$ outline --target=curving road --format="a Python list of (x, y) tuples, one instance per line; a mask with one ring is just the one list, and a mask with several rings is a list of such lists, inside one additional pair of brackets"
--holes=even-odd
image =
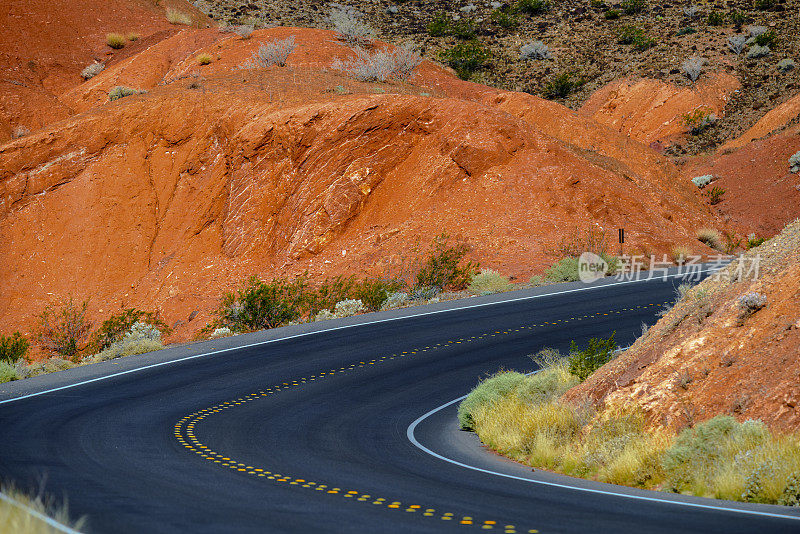
[(482, 375), (502, 367), (531, 371), (534, 364), (525, 356), (547, 345), (566, 350), (571, 339), (582, 340), (616, 331), (622, 345), (639, 335), (642, 322), (653, 323), (656, 311), (673, 296), (676, 279), (620, 284), (604, 281), (591, 288), (575, 284), (299, 326), (191, 345), (0, 386), (0, 479), (68, 498), (71, 512), (88, 517), (88, 532), (425, 532), (483, 530), (502, 532), (800, 532), (800, 512), (782, 507), (738, 504), (646, 492), (580, 480), (524, 468), (482, 450), (473, 435), (457, 430), (454, 404), (442, 406), (466, 393)]

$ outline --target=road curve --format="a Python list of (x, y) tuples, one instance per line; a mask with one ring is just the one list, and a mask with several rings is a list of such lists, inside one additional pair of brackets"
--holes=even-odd
[[(620, 344), (634, 340), (642, 322), (653, 323), (656, 311), (673, 296), (676, 278), (625, 284), (604, 283), (590, 290), (573, 286), (468, 300), (459, 310), (435, 313), (449, 304), (279, 330), (180, 348), (21, 382), (0, 390), (0, 478), (68, 498), (71, 512), (88, 517), (88, 532), (424, 532), (486, 530), (501, 532), (799, 532), (800, 513), (783, 507), (735, 504), (650, 493), (531, 471), (481, 450), (473, 435), (456, 429), (453, 404), (418, 422), (413, 432), (416, 444), (408, 439), (409, 426), (424, 414), (468, 392), (478, 378), (501, 367), (530, 371), (534, 364), (525, 356), (545, 346), (567, 349), (570, 339), (582, 340), (616, 331)], [(672, 503), (670, 499), (711, 506), (703, 508)], [(99, 380), (98, 371), (119, 373)], [(431, 455), (417, 444), (451, 461)]]

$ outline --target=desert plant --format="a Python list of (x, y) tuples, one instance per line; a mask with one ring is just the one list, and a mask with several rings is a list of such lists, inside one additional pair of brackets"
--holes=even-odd
[(764, 11), (769, 10), (773, 8), (775, 4), (775, 0), (754, 0), (754, 6), (756, 10)]
[(757, 247), (764, 243), (766, 239), (761, 237), (757, 237), (755, 233), (752, 233), (747, 236), (745, 247), (748, 250)]
[(219, 326), (226, 326), (236, 331), (249, 331), (272, 328), (300, 319), (308, 311), (308, 285), (304, 276), (298, 277), (291, 281), (284, 279), (274, 279), (270, 282), (263, 282), (253, 275), (236, 293), (228, 292), (223, 296), (217, 314), (219, 318)]
[(620, 5), (624, 13), (628, 15), (633, 15), (641, 13), (647, 10), (648, 5), (646, 0), (623, 0)]
[(362, 302), (366, 310), (371, 311), (376, 311), (380, 310), (388, 299), (390, 294), (393, 294), (402, 287), (402, 283), (395, 280), (383, 281), (385, 280), (364, 280), (355, 285), (353, 293), (354, 298)]
[(472, 40), (477, 37), (476, 32), (475, 23), (470, 19), (461, 19), (456, 21), (451, 21), (449, 29), (449, 33), (456, 38), (464, 40)]
[(725, 24), (725, 17), (723, 13), (713, 11), (708, 14), (707, 23), (710, 26), (721, 26)]
[(794, 154), (788, 159), (788, 163), (790, 168), (790, 172), (795, 173), (800, 173), (800, 150)]
[(618, 347), (615, 341), (615, 333), (614, 331), (608, 339), (600, 338), (591, 338), (586, 349), (580, 350), (574, 341), (571, 342), (569, 360), (569, 369), (570, 373), (578, 377), (581, 382), (587, 379), (591, 374), (613, 358), (614, 353)]
[(141, 92), (137, 90), (126, 86), (114, 86), (109, 92), (109, 101), (114, 101), (128, 96), (135, 95)]
[(134, 308), (124, 308), (118, 313), (113, 315), (104, 321), (93, 335), (91, 345), (94, 351), (99, 352), (109, 347), (114, 343), (122, 340), (127, 332), (130, 332), (133, 326), (138, 323), (150, 325), (154, 327), (161, 332), (168, 334), (172, 331), (167, 324), (162, 320), (156, 312), (149, 312)]
[(741, 53), (744, 49), (746, 43), (748, 39), (746, 35), (739, 34), (728, 37), (728, 47), (730, 51), (737, 55)]
[(605, 10), (604, 17), (605, 19), (610, 20), (615, 20), (619, 18), (621, 14), (620, 10), (614, 9), (610, 9), (606, 11)]
[(416, 287), (434, 287), (442, 289), (449, 289), (458, 290), (466, 288), (470, 283), (476, 270), (480, 267), (477, 263), (468, 262), (462, 264), (463, 259), (469, 251), (469, 246), (463, 241), (458, 240), (451, 244), (448, 234), (439, 234), (434, 240), (427, 259), (415, 275)]
[(755, 292), (749, 292), (737, 299), (737, 303), (741, 311), (741, 315), (745, 317), (753, 314), (766, 306), (768, 300), (766, 295)]
[(449, 49), (443, 50), (439, 53), (439, 57), (455, 70), (459, 77), (466, 80), (472, 77), (473, 73), (483, 67), (486, 62), (490, 57), (490, 53), (477, 41), (473, 41), (465, 43), (461, 43)]
[[(71, 521), (66, 505), (57, 504), (55, 500), (40, 493), (32, 496), (21, 491), (11, 485), (4, 484), (0, 489), (4, 498), (0, 500), (0, 532), (19, 534), (54, 534), (58, 532), (70, 532), (83, 531), (85, 520)], [(48, 524), (41, 517), (46, 517), (56, 525)]]
[(769, 55), (771, 51), (768, 46), (762, 46), (755, 44), (748, 50), (747, 55), (747, 59), (757, 59), (763, 57), (765, 57)]
[(216, 339), (233, 335), (233, 333), (231, 329), (227, 327), (221, 327), (219, 328), (215, 328), (209, 337), (212, 339)]
[(642, 51), (656, 45), (655, 40), (647, 35), (642, 28), (640, 28), (634, 25), (624, 25), (620, 30), (618, 34), (618, 42), (621, 44), (631, 44), (638, 50)]
[(163, 344), (161, 338), (161, 331), (154, 325), (143, 322), (135, 322), (121, 339), (112, 343), (105, 349), (94, 355), (84, 358), (84, 363), (93, 363), (155, 351), (163, 348)]
[(568, 72), (563, 72), (552, 77), (543, 90), (543, 96), (548, 99), (565, 98), (575, 91), (581, 88), (586, 82), (580, 77), (576, 78), (574, 73)]
[(404, 304), (409, 300), (409, 293), (396, 291), (389, 294), (387, 298), (381, 307), (381, 310), (387, 310), (396, 308), (400, 307)]
[(317, 321), (338, 318), (349, 317), (368, 310), (367, 309), (360, 299), (348, 299), (343, 301), (337, 302), (332, 312), (326, 309), (321, 310), (314, 318)]
[(335, 3), (330, 3), (329, 8), (328, 21), (332, 26), (338, 37), (352, 46), (370, 46), (374, 37), (374, 30), (367, 24), (363, 20), (363, 14), (358, 10), (353, 7)]
[(104, 70), (104, 64), (99, 62), (93, 62), (93, 63), (84, 68), (81, 72), (81, 76), (86, 80), (93, 78), (95, 76)]
[(29, 341), (18, 332), (14, 332), (11, 336), (0, 335), (0, 360), (9, 364), (14, 364), (19, 360), (25, 358), (29, 345)]
[(246, 40), (250, 38), (255, 29), (253, 25), (238, 25), (240, 26), (235, 26), (233, 30), (242, 40)]
[(777, 42), (777, 33), (773, 30), (770, 30), (763, 32), (754, 37), (755, 44), (760, 46), (773, 47)]
[(682, 119), (692, 135), (698, 135), (717, 122), (717, 118), (715, 114), (711, 112), (708, 108), (701, 107), (683, 115)]
[(449, 30), (449, 20), (446, 14), (442, 10), (436, 14), (431, 22), (427, 26), (428, 34), (433, 37), (440, 37), (446, 35)]
[(547, 0), (518, 0), (515, 7), (518, 11), (532, 15), (537, 15), (543, 13), (548, 10), (550, 6)]
[(723, 199), (726, 189), (715, 186), (703, 194), (708, 198), (710, 204), (713, 205), (719, 204)]
[(737, 31), (739, 31), (743, 25), (749, 21), (748, 16), (744, 13), (735, 9), (729, 13), (729, 19), (732, 25), (733, 24)]
[[(0, 360), (0, 384), (16, 380), (18, 380), (22, 378), (18, 372), (17, 368), (15, 365), (4, 360)], [(0, 524), (2, 524), (1, 520)]]
[(361, 81), (385, 82), (391, 78), (400, 81), (405, 81), (411, 76), (416, 68), (423, 61), (420, 57), (409, 50), (399, 46), (394, 52), (379, 50), (372, 53), (361, 49), (354, 49), (356, 57), (351, 60), (343, 61), (337, 57), (334, 61), (331, 68), (344, 71)]
[(166, 11), (166, 17), (168, 21), (172, 24), (179, 25), (192, 25), (192, 17), (188, 14), (173, 8), (168, 8)]
[(489, 269), (482, 269), (480, 273), (476, 274), (473, 278), (469, 286), (470, 291), (478, 295), (483, 295), (507, 291), (511, 289), (513, 286), (508, 277), (502, 275), (496, 271)]
[(777, 69), (782, 73), (786, 73), (796, 68), (796, 65), (793, 59), (785, 58), (780, 60), (777, 65)]
[(541, 41), (537, 40), (523, 45), (520, 49), (520, 59), (525, 60), (540, 60), (553, 58), (548, 46)]
[[(694, 177), (691, 181), (700, 189), (702, 189), (713, 181), (714, 176), (710, 174), (703, 175)], [(688, 125), (694, 122), (694, 119), (687, 115), (684, 118), (684, 122)]]
[(137, 41), (141, 38), (140, 34), (133, 32), (126, 34), (126, 36), (127, 40), (133, 42)]
[(296, 48), (295, 39), (294, 35), (284, 39), (270, 41), (265, 44), (260, 45), (258, 51), (239, 68), (251, 69), (256, 68), (266, 68), (275, 65), (282, 67), (286, 65), (287, 58)]
[(196, 60), (199, 65), (207, 65), (211, 63), (212, 61), (212, 57), (210, 54), (206, 53), (201, 53), (196, 56)]
[(458, 419), (462, 429), (474, 429), (474, 421), (473, 417), (475, 413), (481, 406), (488, 405), (498, 400), (512, 391), (525, 380), (525, 375), (516, 372), (506, 371), (501, 371), (483, 380), (474, 388), (470, 392), (467, 396), (460, 404), (458, 410)]
[(706, 62), (704, 58), (697, 57), (693, 57), (683, 61), (685, 62), (681, 65), (681, 69), (685, 76), (693, 82), (698, 79)]
[(683, 9), (683, 14), (690, 19), (696, 17), (700, 11), (699, 7), (695, 5), (690, 5), (684, 8)]
[(67, 359), (74, 359), (86, 348), (88, 336), (92, 325), (86, 318), (87, 302), (76, 304), (70, 296), (57, 310), (49, 304), (37, 317), (37, 325), (35, 333), (35, 339), (48, 353)]
[(513, 11), (500, 8), (498, 8), (493, 10), (490, 16), (490, 20), (495, 24), (507, 30), (515, 30), (519, 25), (519, 21), (517, 16)]
[(717, 230), (708, 228), (703, 228), (697, 231), (697, 239), (708, 246), (717, 250), (721, 250), (722, 246), (722, 236)]
[(124, 35), (117, 33), (110, 33), (106, 35), (106, 44), (113, 49), (120, 49), (124, 47), (126, 43), (126, 39)]
[(698, 31), (691, 27), (682, 27), (676, 32), (676, 36), (681, 37), (679, 36), (690, 35), (696, 33)]
[(28, 128), (24, 126), (18, 125), (13, 130), (11, 135), (13, 139), (17, 139), (28, 136), (31, 132)]
[(683, 246), (676, 246), (671, 249), (671, 257), (674, 262), (679, 265), (683, 265), (692, 254), (691, 250), (687, 247)]

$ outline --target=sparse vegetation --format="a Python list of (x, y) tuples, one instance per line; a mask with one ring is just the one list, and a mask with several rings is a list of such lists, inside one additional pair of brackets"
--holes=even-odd
[(623, 0), (620, 5), (623, 11), (627, 15), (633, 15), (637, 14), (642, 13), (648, 9), (648, 4), (646, 0)]
[(706, 62), (705, 58), (693, 57), (686, 60), (681, 66), (681, 70), (687, 78), (693, 82), (698, 79)]
[(140, 91), (126, 86), (114, 86), (109, 92), (109, 101), (113, 101), (129, 96), (140, 94)]
[(343, 61), (336, 57), (331, 68), (344, 71), (361, 81), (385, 82), (391, 79), (406, 81), (423, 60), (417, 54), (399, 46), (392, 52), (379, 50), (372, 53), (361, 49), (354, 49), (355, 59)]
[(697, 239), (708, 246), (717, 250), (722, 250), (722, 237), (720, 233), (716, 230), (708, 228), (704, 228), (697, 231)]
[(98, 62), (94, 62), (82, 70), (81, 75), (85, 80), (91, 79), (92, 78), (104, 70), (105, 67), (103, 63)]
[(546, 0), (518, 0), (516, 4), (516, 9), (521, 12), (531, 15), (538, 15), (544, 13), (549, 9), (550, 5)]
[(710, 204), (713, 205), (719, 204), (723, 199), (726, 189), (715, 186), (710, 189), (703, 194), (708, 198)]
[(28, 136), (31, 132), (28, 128), (24, 126), (18, 125), (13, 129), (12, 134), (12, 139), (17, 139)]
[(741, 311), (740, 316), (743, 318), (748, 317), (766, 306), (768, 300), (766, 295), (755, 292), (749, 292), (737, 299), (737, 303)]
[(520, 59), (525, 60), (540, 60), (553, 58), (548, 46), (541, 41), (535, 41), (523, 45), (520, 49)]
[(457, 75), (462, 79), (466, 80), (470, 79), (475, 72), (483, 67), (490, 56), (488, 51), (477, 40), (465, 43), (461, 43), (449, 49), (444, 50), (440, 52), (440, 58), (456, 71)]
[(416, 287), (433, 287), (441, 289), (449, 289), (458, 290), (466, 288), (470, 284), (475, 273), (479, 267), (478, 263), (467, 262), (462, 264), (463, 259), (469, 251), (468, 245), (464, 241), (456, 240), (453, 244), (447, 234), (441, 234), (435, 238), (427, 259), (415, 276)]
[[(700, 189), (702, 189), (713, 181), (714, 177), (710, 174), (706, 174), (692, 178), (692, 182)], [(694, 119), (689, 118), (685, 118), (684, 122), (688, 123)]]
[(239, 25), (234, 27), (233, 31), (243, 40), (246, 40), (250, 38), (255, 29), (253, 25)]
[(656, 42), (655, 40), (647, 35), (643, 29), (634, 25), (625, 25), (620, 28), (618, 35), (618, 42), (621, 44), (626, 44), (633, 45), (635, 49), (642, 51), (655, 46)]
[(294, 35), (284, 39), (270, 41), (265, 44), (261, 44), (257, 52), (240, 67), (246, 69), (263, 68), (267, 68), (274, 65), (281, 66), (286, 66), (286, 62), (290, 54), (296, 49), (295, 39)]
[(126, 334), (130, 332), (137, 323), (148, 325), (165, 334), (169, 334), (171, 330), (167, 324), (163, 322), (157, 313), (144, 311), (136, 308), (126, 308), (106, 319), (92, 336), (91, 347), (93, 351), (98, 352), (102, 351), (115, 343), (122, 341)]
[(206, 53), (201, 53), (196, 56), (196, 60), (199, 65), (207, 65), (211, 63), (213, 58), (210, 54)]
[(608, 339), (598, 338), (591, 338), (586, 349), (580, 350), (574, 340), (571, 344), (569, 359), (569, 372), (577, 377), (580, 381), (584, 381), (589, 376), (603, 365), (612, 359), (618, 346), (615, 340), (615, 333), (614, 331)]
[(768, 46), (761, 46), (755, 43), (749, 50), (747, 54), (747, 59), (755, 59), (767, 56), (772, 52)]
[(691, 112), (684, 114), (682, 120), (689, 130), (689, 133), (693, 135), (698, 135), (708, 128), (712, 126), (717, 122), (717, 118), (715, 114), (711, 112), (708, 108), (700, 107)]
[(117, 33), (110, 33), (106, 35), (106, 44), (113, 49), (120, 49), (124, 47), (127, 41), (124, 35)]
[(608, 20), (614, 20), (619, 19), (621, 13), (619, 10), (615, 9), (608, 9), (604, 14), (604, 18)]
[(788, 162), (790, 169), (791, 173), (800, 173), (800, 151), (798, 151), (789, 158)]
[(362, 47), (371, 45), (374, 35), (374, 30), (367, 24), (363, 20), (363, 14), (358, 10), (352, 7), (332, 2), (329, 6), (328, 22), (332, 25), (339, 38), (352, 46), (358, 46)]
[(85, 349), (88, 344), (88, 336), (91, 329), (91, 323), (86, 319), (87, 301), (77, 305), (71, 297), (57, 309), (51, 305), (46, 307), (37, 317), (37, 325), (35, 335), (36, 341), (48, 352), (55, 356), (70, 360), (77, 359), (81, 351)]
[(575, 77), (575, 74), (570, 72), (563, 72), (552, 77), (543, 90), (543, 96), (548, 99), (565, 98), (585, 84), (585, 80), (579, 77)]
[(131, 42), (134, 42), (139, 40), (141, 36), (140, 35), (140, 34), (133, 32), (131, 32), (126, 35), (127, 40)]
[(692, 254), (691, 250), (687, 247), (683, 246), (676, 246), (671, 249), (670, 254), (673, 261), (674, 262), (679, 265), (683, 265)]
[(0, 335), (0, 362), (5, 362), (12, 365), (21, 359), (25, 358), (27, 352), (29, 347), (29, 343), (27, 339), (18, 332), (14, 332), (13, 334), (8, 336), (4, 335)]
[(489, 269), (482, 269), (479, 274), (474, 275), (468, 289), (473, 293), (479, 295), (483, 295), (502, 292), (510, 290), (513, 286), (508, 277), (502, 275), (496, 271)]
[(743, 51), (745, 46), (748, 39), (746, 35), (739, 34), (728, 37), (728, 46), (729, 50), (735, 54), (739, 55)]
[(4, 485), (0, 490), (11, 502), (0, 498), (0, 532), (19, 534), (56, 534), (58, 531), (43, 520), (41, 516), (48, 517), (69, 528), (80, 531), (84, 525), (84, 519), (76, 521), (71, 520), (66, 506), (58, 505), (53, 500), (41, 495), (31, 497), (12, 486)]
[(176, 9), (172, 8), (168, 8), (166, 11), (166, 17), (168, 21), (172, 24), (179, 25), (192, 25), (192, 17), (188, 14)]
[(135, 322), (120, 340), (113, 342), (98, 353), (84, 358), (84, 363), (93, 363), (155, 351), (163, 348), (163, 344), (161, 338), (161, 331), (154, 325), (143, 322)]

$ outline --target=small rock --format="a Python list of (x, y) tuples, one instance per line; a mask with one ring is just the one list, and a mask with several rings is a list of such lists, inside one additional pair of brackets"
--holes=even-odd
[(770, 48), (767, 46), (762, 46), (755, 44), (750, 49), (747, 54), (747, 58), (754, 59), (759, 58), (767, 56), (770, 52)]
[(400, 11), (399, 10), (396, 6), (389, 6), (386, 10), (387, 13), (392, 14), (396, 14)]

